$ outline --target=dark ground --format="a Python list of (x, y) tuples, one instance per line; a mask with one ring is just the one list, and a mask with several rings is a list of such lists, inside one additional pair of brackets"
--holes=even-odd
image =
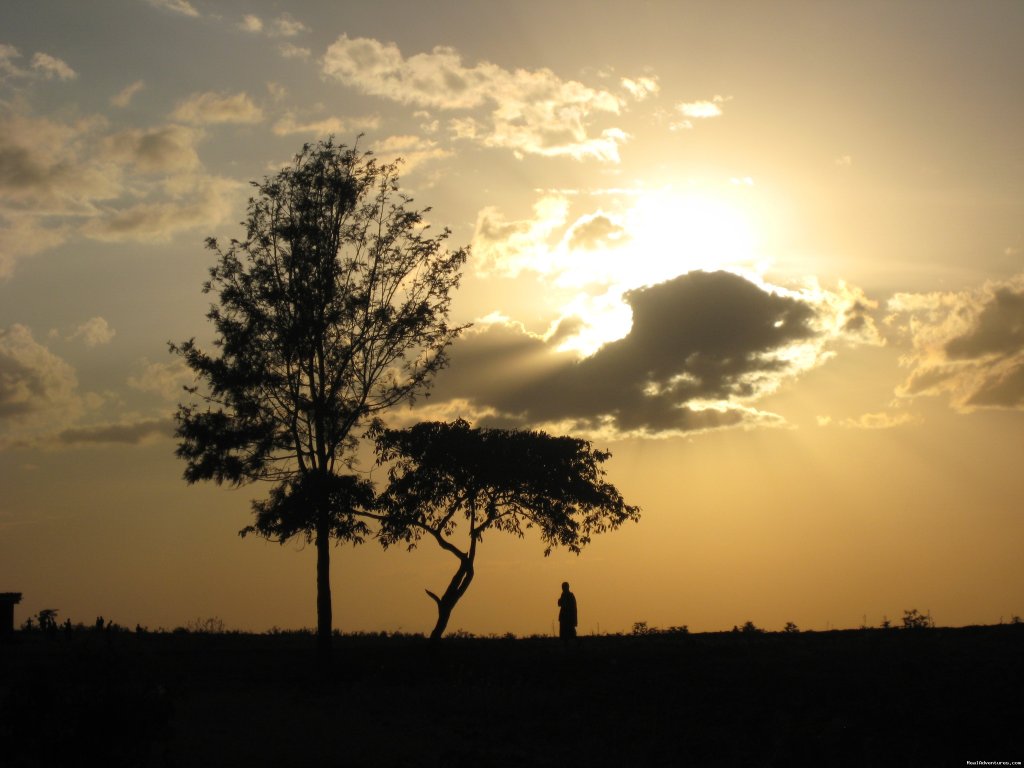
[(1024, 761), (1024, 624), (955, 629), (867, 630), (793, 634), (743, 633), (587, 637), (567, 652), (556, 639), (448, 639), (435, 649), (419, 637), (337, 637), (335, 667), (327, 677), (317, 675), (309, 635), (141, 634), (81, 629), (52, 636), (20, 633), (0, 647), (0, 766), (446, 766), (909, 766), (968, 765), (967, 761)]

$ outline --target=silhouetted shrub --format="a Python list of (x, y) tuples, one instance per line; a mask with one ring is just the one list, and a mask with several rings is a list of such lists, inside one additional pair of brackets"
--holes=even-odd
[(904, 610), (902, 622), (903, 629), (923, 629), (934, 628), (934, 622), (929, 614), (922, 614), (916, 609)]
[(208, 634), (221, 634), (225, 632), (225, 624), (219, 617), (211, 617), (206, 619), (198, 618), (190, 622), (186, 625), (186, 629), (190, 632)]

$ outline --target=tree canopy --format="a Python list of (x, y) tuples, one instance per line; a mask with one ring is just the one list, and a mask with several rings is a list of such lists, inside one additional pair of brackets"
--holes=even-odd
[(611, 456), (607, 451), (595, 450), (587, 440), (535, 431), (474, 428), (462, 419), (452, 423), (425, 422), (406, 429), (387, 429), (379, 425), (373, 430), (379, 463), (389, 464), (388, 485), (379, 497), (380, 540), (386, 546), (404, 542), (412, 550), (425, 535), (458, 560), (458, 568), (442, 595), (426, 590), (438, 607), (438, 620), (430, 636), (437, 640), (444, 632), (453, 609), (472, 582), (477, 549), (485, 533), (495, 531), (523, 537), (527, 529), (536, 528), (548, 554), (558, 545), (578, 554), (595, 534), (615, 529), (628, 520), (639, 520), (640, 508), (626, 504), (618, 490), (606, 480), (602, 464)]
[(368, 532), (358, 513), (373, 504), (373, 486), (353, 473), (353, 459), (363, 427), (378, 413), (416, 397), (429, 386), (433, 374), (447, 364), (447, 349), (463, 328), (448, 323), (451, 292), (458, 286), (467, 249), (446, 250), (447, 229), (431, 235), (423, 215), (399, 189), (397, 164), (380, 164), (372, 155), (328, 140), (304, 146), (292, 165), (254, 185), (242, 239), (232, 239), (226, 248), (210, 237), (206, 244), (218, 257), (202, 290), (216, 296), (207, 316), (214, 328), (214, 352), (203, 351), (193, 340), (170, 346), (197, 375), (190, 402), (179, 405), (176, 417), (179, 457), (186, 461), (185, 478), (190, 483), (206, 480), (237, 485), (266, 480), (275, 484), (267, 499), (254, 503), (255, 523), (244, 529), (282, 542), (300, 534), (316, 544), (318, 555), (318, 632), (322, 651), (328, 653), (332, 626), (328, 546), (330, 539), (358, 541)]

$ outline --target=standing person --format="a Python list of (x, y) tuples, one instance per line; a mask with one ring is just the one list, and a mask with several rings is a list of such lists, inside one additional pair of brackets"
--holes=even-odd
[(559, 608), (559, 634), (565, 644), (576, 637), (576, 631), (578, 620), (576, 598), (570, 590), (568, 582), (562, 582), (562, 592), (557, 601)]

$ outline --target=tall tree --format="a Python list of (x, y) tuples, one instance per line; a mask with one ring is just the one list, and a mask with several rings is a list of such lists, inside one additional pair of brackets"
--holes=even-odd
[(602, 464), (611, 454), (592, 448), (588, 441), (566, 436), (557, 437), (538, 431), (473, 428), (462, 419), (453, 423), (425, 422), (403, 430), (384, 429), (379, 423), (371, 431), (375, 438), (379, 464), (389, 463), (389, 484), (380, 497), (380, 540), (385, 547), (401, 542), (413, 549), (425, 535), (458, 560), (457, 570), (441, 595), (426, 590), (437, 606), (438, 617), (430, 639), (442, 637), (454, 608), (473, 580), (476, 553), (485, 533), (496, 530), (522, 537), (526, 529), (537, 527), (547, 555), (558, 545), (578, 554), (594, 534), (614, 529), (628, 520), (639, 520), (640, 508), (626, 504), (618, 490), (606, 480)]
[(214, 353), (204, 352), (192, 341), (170, 345), (198, 377), (189, 403), (180, 404), (176, 416), (179, 457), (187, 462), (184, 477), (190, 483), (206, 480), (237, 485), (266, 480), (275, 485), (266, 500), (254, 502), (255, 523), (242, 530), (282, 542), (302, 535), (316, 547), (318, 649), (323, 659), (329, 658), (333, 622), (329, 573), (331, 540), (359, 542), (368, 530), (358, 514), (373, 504), (373, 487), (352, 472), (362, 426), (378, 413), (412, 399), (429, 386), (433, 374), (447, 364), (447, 349), (463, 328), (448, 325), (450, 294), (458, 285), (467, 250), (446, 250), (447, 229), (431, 236), (422, 215), (399, 190), (397, 167), (329, 139), (303, 147), (292, 165), (258, 183), (249, 204), (244, 237), (223, 248), (211, 237), (206, 244), (218, 257), (202, 290), (217, 297), (207, 316), (214, 326)]

